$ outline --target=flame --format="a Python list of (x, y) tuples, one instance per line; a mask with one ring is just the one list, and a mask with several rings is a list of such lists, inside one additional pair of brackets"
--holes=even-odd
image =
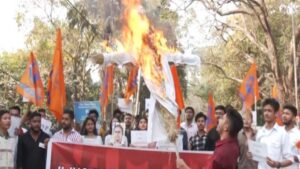
[[(144, 13), (144, 10), (141, 4), (140, 0), (122, 0), (122, 3), (124, 6), (123, 16), (124, 22), (121, 35), (122, 37), (122, 41), (115, 41), (117, 48), (112, 50), (119, 52), (124, 52), (124, 51), (133, 55), (138, 65), (141, 69), (143, 73), (144, 78), (149, 79), (153, 84), (161, 86), (164, 79), (162, 70), (161, 59), (164, 53), (172, 53), (176, 51), (168, 47), (167, 42), (164, 36), (162, 31), (155, 29), (151, 24), (148, 18)], [(106, 45), (106, 51), (111, 53), (112, 49), (107, 46), (109, 46), (109, 42), (104, 42), (104, 45)]]
[(299, 141), (296, 143), (296, 146), (299, 150), (300, 148), (300, 141)]

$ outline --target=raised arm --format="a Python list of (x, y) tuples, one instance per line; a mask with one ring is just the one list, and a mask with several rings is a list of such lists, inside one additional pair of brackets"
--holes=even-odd
[(198, 66), (196, 67), (200, 66), (200, 57), (196, 55), (192, 54), (183, 53), (177, 52), (178, 53), (173, 53), (165, 54), (166, 58), (167, 56), (168, 58), (169, 63), (172, 63), (181, 65), (184, 64), (182, 65)]
[(101, 65), (113, 64), (122, 65), (129, 63), (134, 63), (135, 61), (133, 56), (129, 54), (124, 52), (125, 53), (101, 53), (93, 55), (92, 58), (93, 63)]

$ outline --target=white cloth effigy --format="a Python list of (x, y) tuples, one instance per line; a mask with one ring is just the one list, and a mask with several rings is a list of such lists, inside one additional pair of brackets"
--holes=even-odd
[[(148, 135), (147, 139), (148, 143), (160, 141), (164, 141), (168, 140), (168, 135), (166, 130), (164, 126), (164, 119), (163, 121), (157, 102), (164, 107), (176, 118), (178, 113), (177, 111), (178, 107), (175, 96), (175, 91), (172, 74), (170, 69), (169, 62), (176, 64), (185, 64), (193, 66), (200, 66), (200, 59), (198, 56), (191, 54), (174, 53), (170, 54), (165, 54), (162, 58), (161, 56), (162, 71), (164, 78), (164, 83), (158, 86), (157, 83), (153, 83), (152, 79), (147, 79), (147, 77), (143, 77), (148, 88), (151, 94), (150, 97), (149, 113), (148, 122)], [(123, 65), (129, 63), (135, 63), (135, 57), (127, 53), (103, 53), (104, 59), (104, 65), (114, 63), (118, 65)]]

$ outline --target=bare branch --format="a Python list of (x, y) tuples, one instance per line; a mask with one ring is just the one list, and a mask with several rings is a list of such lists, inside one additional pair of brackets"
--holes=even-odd
[(225, 78), (233, 81), (237, 83), (242, 83), (242, 80), (237, 78), (228, 76), (224, 69), (220, 66), (214, 63), (208, 62), (202, 62), (202, 64), (207, 65), (213, 66), (215, 68), (221, 71), (224, 77)]
[(239, 14), (254, 15), (249, 12), (244, 10), (236, 10), (225, 12), (219, 11), (221, 10), (216, 10), (217, 13), (221, 16), (225, 16)]

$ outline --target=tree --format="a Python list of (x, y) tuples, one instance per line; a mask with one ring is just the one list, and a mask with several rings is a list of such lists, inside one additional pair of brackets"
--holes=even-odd
[[(245, 72), (245, 60), (247, 65), (254, 61), (256, 61), (259, 66), (259, 77), (260, 83), (262, 90), (261, 95), (267, 96), (266, 89), (270, 90), (271, 86), (276, 83), (279, 89), (280, 97), (283, 102), (288, 102), (295, 103), (294, 71), (293, 62), (294, 64), (292, 50), (294, 45), (291, 26), (291, 18), (287, 11), (290, 8), (291, 2), (271, 0), (220, 0), (198, 0), (200, 2), (215, 16), (215, 32), (220, 36), (218, 43), (226, 50), (232, 51), (235, 46), (236, 52), (232, 58), (243, 60), (241, 65), (235, 64), (232, 68), (236, 66)], [(219, 74), (223, 74), (223, 77), (239, 84), (243, 76), (227, 73), (225, 66), (228, 62), (224, 59), (223, 65), (217, 64), (214, 62), (204, 62), (204, 64), (212, 66), (218, 70)], [(298, 25), (295, 35), (295, 41), (298, 51), (300, 51), (300, 25)], [(300, 57), (299, 52), (297, 52), (296, 60), (295, 64), (299, 72), (299, 63)], [(299, 12), (295, 14), (295, 18), (300, 18)], [(197, 2), (197, 0), (191, 0), (189, 6), (195, 2)], [(299, 6), (299, 2), (294, 2), (296, 6)], [(221, 39), (225, 42), (220, 42)], [(300, 79), (298, 75), (298, 81)], [(299, 92), (299, 86), (297, 90)]]

